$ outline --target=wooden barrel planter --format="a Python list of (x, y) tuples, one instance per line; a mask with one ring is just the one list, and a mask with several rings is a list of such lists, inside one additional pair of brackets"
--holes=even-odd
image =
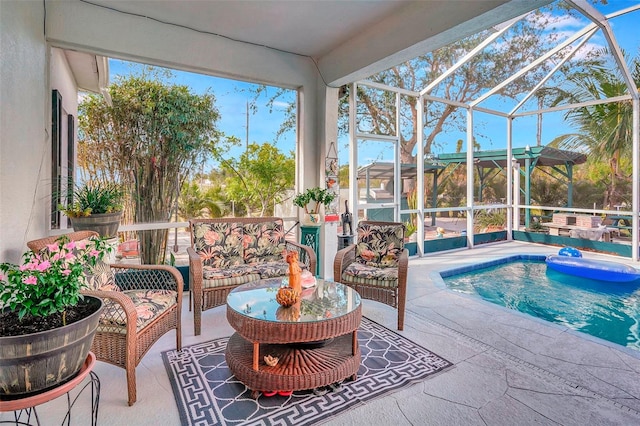
[(29, 334), (14, 336), (0, 337), (0, 400), (8, 400), (27, 397), (53, 388), (73, 378), (82, 367), (90, 351), (103, 305), (102, 299), (85, 295), (83, 303), (88, 303), (94, 310), (92, 314), (78, 321), (56, 329)]
[(70, 218), (72, 226), (75, 231), (89, 230), (97, 232), (101, 237), (108, 238), (116, 236), (118, 230), (122, 212), (98, 214), (91, 214), (90, 216), (82, 217), (72, 217)]

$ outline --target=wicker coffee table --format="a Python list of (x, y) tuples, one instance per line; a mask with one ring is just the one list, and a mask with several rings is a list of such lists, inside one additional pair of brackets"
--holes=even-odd
[[(236, 332), (230, 339), (225, 354), (227, 364), (236, 377), (250, 389), (254, 398), (258, 396), (260, 391), (282, 391), (312, 389), (332, 384), (348, 378), (355, 380), (361, 359), (361, 354), (357, 339), (357, 330), (361, 321), (361, 302), (359, 294), (354, 290), (339, 283), (318, 280), (316, 286), (303, 290), (300, 302), (289, 308), (283, 308), (275, 300), (276, 292), (282, 284), (282, 278), (257, 281), (239, 286), (227, 296), (227, 319)], [(271, 366), (266, 364), (264, 356), (278, 358), (277, 365)]]

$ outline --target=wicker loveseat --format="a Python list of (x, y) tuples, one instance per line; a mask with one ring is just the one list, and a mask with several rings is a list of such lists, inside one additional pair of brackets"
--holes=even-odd
[[(81, 293), (101, 298), (105, 304), (99, 320), (97, 331), (91, 349), (99, 360), (125, 369), (126, 373), (129, 406), (133, 405), (137, 400), (136, 379), (136, 367), (154, 343), (166, 333), (175, 330), (176, 334), (176, 348), (181, 351), (181, 316), (183, 281), (181, 274), (177, 269), (166, 265), (147, 265), (109, 264), (100, 261), (87, 275), (88, 288)], [(55, 242), (59, 237), (54, 236), (27, 242), (28, 247), (35, 252), (41, 251), (48, 244)], [(79, 241), (92, 237), (97, 237), (98, 233), (91, 231), (77, 231), (65, 235), (71, 241)]]
[(194, 219), (190, 220), (191, 247), (186, 249), (189, 256), (190, 286), (193, 297), (194, 321), (194, 333), (198, 336), (201, 332), (201, 314), (203, 310), (226, 304), (226, 299), (229, 292), (239, 285), (261, 279), (286, 276), (288, 272), (288, 266), (284, 257), (284, 251), (296, 251), (303, 269), (315, 271), (316, 265), (316, 256), (312, 248), (285, 239), (283, 219), (274, 217), (261, 218), (232, 218)]

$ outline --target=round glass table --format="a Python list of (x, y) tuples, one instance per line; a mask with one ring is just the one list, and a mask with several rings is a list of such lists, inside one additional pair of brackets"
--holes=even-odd
[[(283, 391), (312, 389), (338, 382), (348, 378), (355, 380), (360, 364), (361, 356), (356, 334), (361, 320), (361, 299), (356, 291), (342, 284), (318, 279), (315, 286), (303, 290), (300, 300), (293, 306), (286, 308), (279, 305), (275, 299), (277, 291), (283, 284), (283, 277), (243, 284), (231, 291), (227, 298), (227, 319), (236, 332), (230, 339), (225, 353), (227, 364), (236, 377), (250, 389), (255, 398), (260, 391)], [(272, 362), (277, 359), (276, 365), (268, 365), (265, 357)]]

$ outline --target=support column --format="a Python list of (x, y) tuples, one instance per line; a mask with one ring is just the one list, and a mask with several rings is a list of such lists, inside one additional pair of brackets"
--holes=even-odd
[[(338, 133), (338, 114), (339, 88), (335, 88), (326, 86), (321, 82), (319, 82), (318, 93), (319, 104), (317, 110), (319, 115), (318, 120), (320, 124), (320, 137), (322, 148), (321, 166), (318, 186), (326, 189), (326, 158), (329, 154), (331, 145), (333, 142), (337, 156), (338, 147), (337, 143)], [(333, 279), (333, 262), (337, 252), (338, 242), (338, 221), (334, 220), (332, 221), (326, 221), (322, 227), (321, 232), (318, 261), (318, 275), (326, 279)], [(338, 207), (338, 214), (344, 211), (344, 201), (339, 194)], [(354, 205), (350, 200), (349, 205)], [(331, 156), (335, 155), (331, 152)]]
[(466, 204), (468, 208), (466, 218), (467, 240), (467, 248), (473, 248), (474, 236), (473, 226), (474, 214), (473, 208), (474, 202), (474, 164), (473, 123), (473, 109), (469, 108), (467, 111), (467, 154), (466, 158), (467, 190), (467, 200)]

